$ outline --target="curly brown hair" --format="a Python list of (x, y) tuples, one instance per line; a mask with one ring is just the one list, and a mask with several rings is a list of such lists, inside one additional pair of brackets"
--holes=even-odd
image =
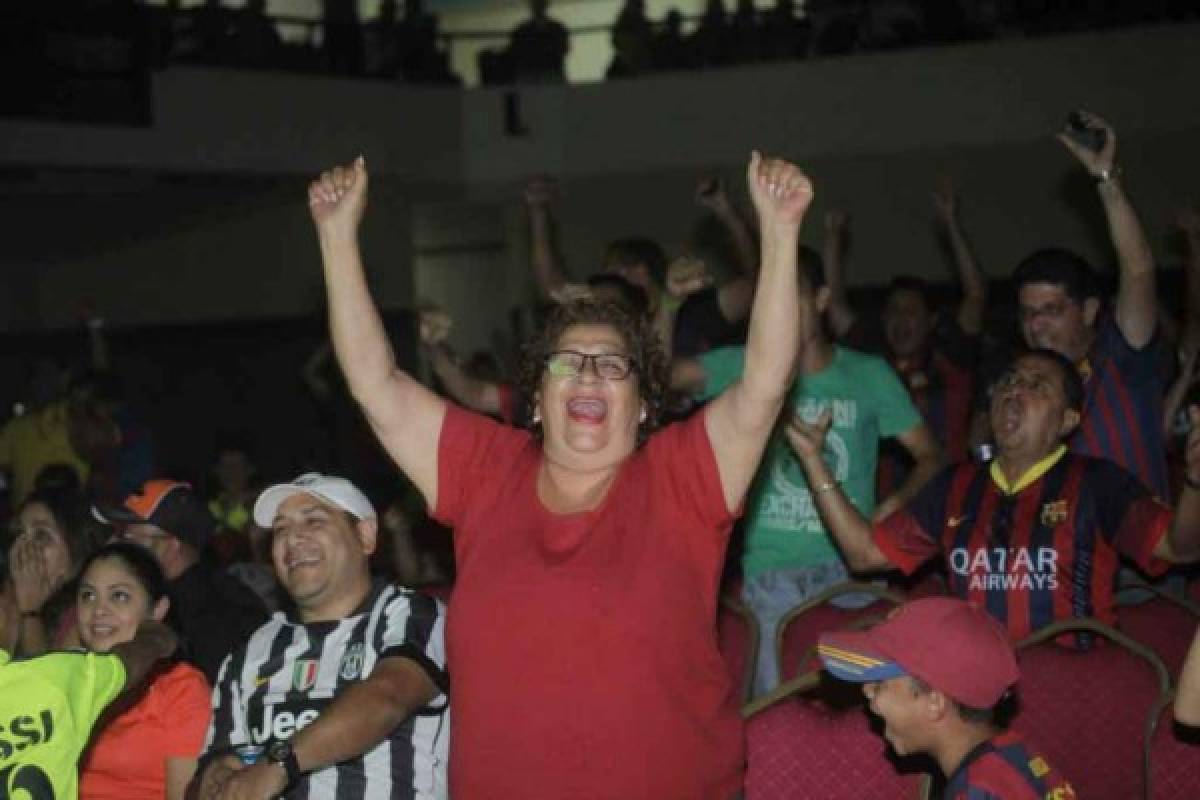
[[(588, 299), (579, 299), (553, 307), (539, 330), (524, 344), (518, 378), (519, 390), (532, 406), (540, 388), (547, 358), (558, 346), (559, 341), (566, 330), (577, 325), (606, 325), (616, 330), (627, 345), (638, 381), (638, 392), (646, 411), (646, 418), (638, 427), (638, 445), (660, 427), (667, 391), (667, 358), (649, 317), (633, 313), (622, 305)], [(536, 436), (541, 436), (541, 426), (530, 425)]]

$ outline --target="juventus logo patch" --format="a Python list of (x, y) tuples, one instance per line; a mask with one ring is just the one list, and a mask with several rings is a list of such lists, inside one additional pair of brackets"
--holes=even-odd
[(362, 671), (364, 659), (364, 645), (361, 643), (356, 643), (349, 646), (342, 658), (340, 668), (340, 675), (343, 680), (348, 681), (357, 680), (360, 676)]

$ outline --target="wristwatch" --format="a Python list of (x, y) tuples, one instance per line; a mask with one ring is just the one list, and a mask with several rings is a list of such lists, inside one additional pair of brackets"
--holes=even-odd
[(266, 757), (269, 762), (282, 765), (286, 772), (287, 780), (286, 788), (292, 787), (302, 776), (296, 756), (289, 741), (285, 740), (276, 740), (270, 744), (266, 751)]

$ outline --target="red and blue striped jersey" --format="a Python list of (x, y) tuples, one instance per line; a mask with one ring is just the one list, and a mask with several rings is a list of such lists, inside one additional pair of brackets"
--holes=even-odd
[(1074, 800), (1076, 793), (1070, 784), (1039, 754), (1032, 752), (1019, 735), (1011, 731), (1000, 734), (972, 750), (949, 778), (943, 796), (943, 800)]
[(933, 556), (944, 555), (951, 593), (990, 612), (1017, 640), (1057, 620), (1092, 616), (1109, 623), (1115, 622), (1114, 581), (1120, 556), (1126, 556), (1147, 572), (1156, 575), (1171, 566), (1153, 555), (1153, 550), (1170, 526), (1171, 512), (1131, 474), (1109, 461), (1065, 452), (1041, 476), (1012, 495), (1005, 492), (994, 481), (987, 466), (967, 461), (946, 469), (928, 483), (908, 505), (875, 525), (873, 535), (878, 548), (900, 569), (909, 575)]
[(1112, 316), (1107, 314), (1097, 323), (1093, 345), (1086, 359), (1079, 366), (1085, 385), (1085, 403), (1080, 426), (1069, 442), (1071, 451), (1108, 459), (1117, 463), (1136, 476), (1159, 497), (1169, 501), (1170, 497), (1165, 445), (1162, 424), (1168, 358), (1158, 338), (1139, 350), (1133, 349), (1125, 339)]

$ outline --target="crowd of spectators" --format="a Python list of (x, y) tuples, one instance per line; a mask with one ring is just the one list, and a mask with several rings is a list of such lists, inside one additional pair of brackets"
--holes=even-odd
[[(20, 411), (0, 429), (0, 459), (11, 509), (0, 590), (0, 711), (18, 713), (23, 691), (47, 695), (44, 743), (61, 714), (75, 722), (69, 740), (25, 754), (21, 774), (90, 798), (143, 796), (266, 797), (459, 797), (736, 797), (745, 759), (736, 699), (712, 636), (719, 593), (738, 595), (770, 643), (784, 614), (856, 574), (896, 583), (934, 560), (946, 599), (914, 603), (870, 635), (823, 640), (821, 657), (835, 675), (864, 683), (871, 709), (894, 725), (903, 703), (959, 703), (963, 714), (939, 720), (920, 744), (889, 736), (893, 747), (932, 751), (944, 776), (967, 792), (977, 748), (1030, 753), (984, 715), (1019, 681), (1011, 643), (1058, 621), (1088, 617), (1120, 625), (1126, 587), (1184, 592), (1200, 555), (1200, 212), (1179, 213), (1186, 303), (1166, 309), (1144, 227), (1122, 182), (1117, 129), (1099, 115), (1076, 110), (1053, 144), (1092, 183), (1118, 269), (1111, 296), (1084, 258), (1060, 247), (1035, 250), (1010, 271), (1016, 326), (985, 325), (999, 280), (974, 248), (959, 187), (937, 182), (928, 213), (946, 242), (955, 279), (949, 294), (902, 274), (881, 291), (879, 314), (847, 290), (849, 211), (827, 214), (821, 253), (798, 244), (816, 188), (799, 166), (753, 152), (744, 173), (750, 213), (719, 177), (701, 176), (694, 201), (721, 232), (729, 262), (691, 252), (670, 255), (641, 234), (612, 239), (596, 275), (572, 281), (556, 238), (556, 186), (549, 178), (531, 179), (520, 199), (528, 218), (539, 325), (509, 370), (460, 361), (449, 346), (455, 320), (443, 309), (423, 308), (402, 333), (390, 331), (370, 297), (357, 235), (369, 201), (365, 159), (321, 173), (307, 190), (328, 295), (329, 339), (290, 367), (325, 404), (351, 412), (348, 439), (365, 434), (386, 456), (383, 489), (364, 478), (364, 450), (346, 445), (296, 458), (320, 469), (293, 477), (263, 471), (245, 434), (215, 437), (211, 463), (186, 475), (166, 472), (155, 434), (117, 381), (102, 322), (88, 324), (88, 366), (72, 379), (51, 363), (35, 368)], [(538, 52), (539, 79), (557, 80), (566, 36), (541, 4), (513, 46)], [(913, 644), (941, 621), (989, 656), (974, 666), (927, 665)], [(1200, 718), (1200, 643), (1177, 679), (1179, 720)], [(770, 649), (754, 670), (754, 694), (769, 695), (781, 682)], [(402, 351), (415, 344), (436, 378), (427, 386)], [(618, 28), (635, 38), (648, 31), (632, 3)], [(355, 66), (357, 49), (346, 44), (336, 63)], [(963, 671), (988, 679), (982, 689), (958, 680)], [(1090, 636), (1062, 644), (1089, 650)], [(93, 724), (92, 746), (74, 771)]]
[[(438, 17), (420, 0), (381, 0), (372, 18), (364, 18), (355, 0), (322, 0), (320, 17), (289, 17), (266, 0), (210, 0), (185, 6), (178, 0), (151, 5), (128, 0), (94, 0), (74, 6), (30, 1), (5, 5), (0, 14), (7, 32), (6, 62), (26, 70), (36, 63), (48, 71), (44, 80), (60, 82), (64, 68), (110, 93), (117, 87), (129, 95), (130, 109), (115, 112), (79, 97), (89, 117), (120, 112), (120, 118), (145, 118), (146, 70), (184, 64), (325, 74), (437, 85), (461, 85), (462, 79), (451, 68), (451, 49), (463, 41), (494, 41), (478, 55), (480, 80), (485, 84), (561, 82), (566, 79), (565, 61), (574, 36), (608, 35), (614, 54), (605, 74), (612, 80), (666, 71), (715, 68), (764, 62), (815, 58), (1006, 37), (1033, 36), (1196, 19), (1200, 10), (1192, 0), (1149, 2), (961, 2), (945, 0), (779, 0), (768, 9), (740, 0), (730, 9), (723, 0), (710, 0), (694, 18), (673, 7), (660, 20), (647, 17), (644, 0), (627, 0), (609, 27), (585, 26), (569, 29), (553, 16), (548, 0), (531, 0), (529, 17), (510, 31), (443, 31)], [(37, 81), (12, 84), (17, 110), (49, 103)]]

